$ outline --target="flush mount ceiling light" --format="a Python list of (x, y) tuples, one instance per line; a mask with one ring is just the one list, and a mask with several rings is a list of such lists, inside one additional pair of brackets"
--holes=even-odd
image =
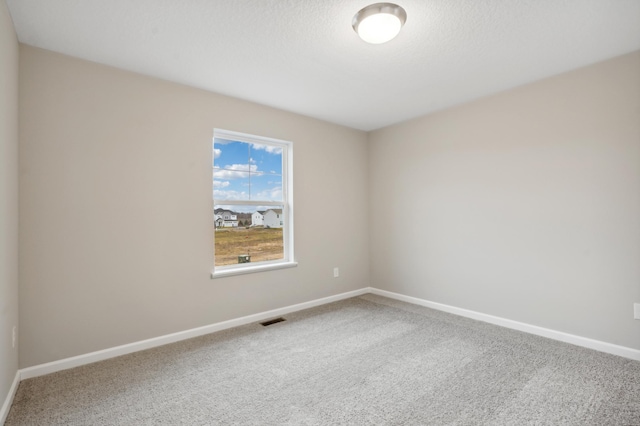
[(357, 12), (353, 18), (352, 23), (353, 28), (363, 40), (369, 43), (376, 44), (384, 43), (396, 37), (405, 22), (407, 17), (406, 12), (402, 7), (392, 3), (377, 3), (368, 6)]

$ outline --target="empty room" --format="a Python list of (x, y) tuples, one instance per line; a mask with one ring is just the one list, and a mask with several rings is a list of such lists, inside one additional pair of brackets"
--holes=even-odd
[(87, 0), (0, 0), (0, 425), (640, 425), (640, 0), (404, 0), (386, 4), (352, 0)]

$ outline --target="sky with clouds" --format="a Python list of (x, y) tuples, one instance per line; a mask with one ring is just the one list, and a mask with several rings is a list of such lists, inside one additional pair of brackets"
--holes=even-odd
[[(256, 201), (282, 201), (282, 147), (234, 141), (219, 138), (215, 138), (213, 146), (213, 195), (218, 207), (222, 203), (228, 206), (235, 200)], [(248, 209), (244, 208), (237, 211)]]

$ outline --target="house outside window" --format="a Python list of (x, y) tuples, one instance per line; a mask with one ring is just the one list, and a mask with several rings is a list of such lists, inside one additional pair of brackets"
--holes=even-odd
[(214, 253), (212, 277), (216, 278), (231, 275), (295, 266), (293, 247), (293, 197), (292, 172), (293, 148), (291, 142), (219, 129), (215, 129), (213, 143), (213, 187)]

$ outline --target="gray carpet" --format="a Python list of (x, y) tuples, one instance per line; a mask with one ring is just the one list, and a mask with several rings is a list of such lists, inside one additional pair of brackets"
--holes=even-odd
[(5, 425), (367, 425), (640, 425), (640, 362), (610, 355), (372, 295), (367, 295), (287, 315), (287, 321), (266, 327), (253, 324), (21, 382)]

